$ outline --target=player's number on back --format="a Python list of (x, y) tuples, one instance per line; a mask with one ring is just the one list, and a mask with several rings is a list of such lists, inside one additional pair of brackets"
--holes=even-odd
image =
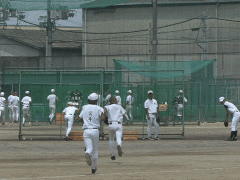
[(90, 123), (92, 119), (92, 111), (90, 111), (89, 114), (90, 117), (89, 118)]

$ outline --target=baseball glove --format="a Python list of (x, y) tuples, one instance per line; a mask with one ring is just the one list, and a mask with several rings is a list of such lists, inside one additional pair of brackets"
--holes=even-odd
[(107, 125), (109, 125), (108, 121), (108, 117), (107, 116), (105, 121), (104, 119), (104, 123)]
[(228, 122), (226, 121), (224, 121), (224, 126), (227, 127), (228, 127)]
[(156, 121), (159, 125), (160, 124), (160, 120), (161, 120), (159, 115), (158, 117), (157, 115)]

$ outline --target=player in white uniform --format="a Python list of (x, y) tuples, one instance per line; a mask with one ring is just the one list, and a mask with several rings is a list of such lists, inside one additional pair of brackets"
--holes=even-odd
[[(128, 93), (128, 95), (126, 99), (126, 105), (124, 106), (126, 111), (126, 114), (125, 115), (128, 121), (130, 120), (131, 122), (132, 123), (133, 122), (132, 109), (132, 105), (134, 100), (132, 96), (131, 97), (132, 91), (131, 90), (127, 91)], [(130, 117), (130, 119), (128, 118)]]
[(65, 139), (66, 141), (73, 140), (69, 138), (69, 135), (71, 131), (74, 120), (74, 115), (76, 110), (79, 114), (79, 109), (75, 107), (71, 106), (74, 104), (72, 102), (68, 102), (68, 107), (64, 109), (62, 113), (63, 113), (66, 125), (66, 135)]
[(9, 97), (8, 96), (9, 107), (8, 105), (9, 117), (10, 121), (13, 122), (13, 105), (10, 103), (12, 102), (12, 98), (14, 98), (14, 91), (11, 91)]
[(178, 117), (182, 117), (183, 115), (183, 103), (186, 105), (188, 102), (186, 98), (184, 97), (183, 96), (183, 90), (179, 90), (179, 94), (176, 98), (177, 104), (176, 103), (177, 107), (177, 115)]
[(57, 100), (58, 102), (58, 98), (55, 94), (54, 95), (55, 91), (56, 90), (52, 89), (51, 90), (52, 95), (51, 93), (47, 98), (47, 99), (49, 102), (50, 113), (49, 118), (49, 123), (52, 124), (53, 117), (55, 116), (56, 102)]
[(121, 158), (122, 154), (122, 152), (121, 145), (122, 147), (122, 142), (121, 137), (122, 139), (122, 134), (123, 130), (122, 125), (123, 118), (125, 118), (125, 115), (124, 115), (126, 112), (121, 106), (116, 103), (118, 103), (116, 98), (115, 97), (111, 97), (110, 100), (111, 105), (105, 106), (104, 113), (104, 119), (107, 115), (108, 119), (109, 131), (109, 141), (111, 153), (111, 159), (113, 160), (117, 159), (115, 157), (115, 153), (114, 144), (115, 146), (114, 140), (114, 136), (116, 133), (116, 140), (117, 144), (118, 154)]
[(14, 123), (18, 123), (19, 119), (19, 99), (18, 94), (19, 93), (15, 92), (13, 97), (10, 103), (11, 103), (11, 104), (13, 108), (13, 121)]
[(237, 135), (238, 129), (237, 127), (239, 123), (240, 117), (240, 113), (238, 109), (233, 103), (226, 101), (224, 97), (220, 97), (219, 100), (220, 103), (223, 104), (226, 110), (227, 114), (226, 113), (226, 118), (225, 122), (228, 122), (228, 118), (230, 113), (232, 114), (232, 118), (231, 133), (230, 138), (229, 138), (225, 141), (237, 141)]
[(146, 114), (148, 115), (146, 115), (148, 126), (147, 131), (148, 135), (148, 139), (151, 140), (153, 140), (151, 136), (151, 130), (153, 124), (155, 127), (155, 138), (153, 139), (157, 140), (159, 139), (158, 136), (159, 129), (159, 125), (156, 121), (156, 115), (159, 116), (158, 105), (157, 101), (154, 99), (153, 98), (153, 91), (149, 90), (148, 92), (148, 96), (149, 98), (145, 101), (144, 106), (145, 110), (146, 108)]
[(21, 100), (22, 104), (23, 118), (22, 125), (25, 126), (25, 121), (28, 115), (29, 117), (30, 113), (30, 106), (32, 102), (32, 100), (30, 96), (29, 97), (30, 92), (28, 91), (25, 92), (25, 97), (23, 97), (22, 102)]
[(111, 93), (112, 92), (108, 91), (108, 94), (105, 99), (105, 105), (109, 105), (110, 103)]
[(116, 95), (117, 103), (118, 105), (122, 106), (122, 102), (120, 101), (122, 101), (120, 95), (119, 96), (119, 91), (117, 90), (115, 91)]
[(84, 135), (85, 148), (86, 146), (85, 156), (88, 166), (92, 166), (92, 171), (93, 175), (96, 172), (97, 168), (98, 153), (99, 141), (99, 131), (101, 118), (103, 118), (103, 113), (104, 111), (102, 107), (97, 106), (98, 96), (96, 93), (93, 93), (88, 96), (88, 105), (83, 106), (83, 110), (81, 112), (79, 116), (79, 120), (84, 122), (83, 123), (83, 127), (84, 131), (83, 137)]
[(4, 92), (1, 92), (0, 95), (0, 114), (2, 125), (6, 124), (5, 123), (5, 104), (9, 105), (8, 104), (8, 103), (5, 98), (4, 95), (5, 95)]

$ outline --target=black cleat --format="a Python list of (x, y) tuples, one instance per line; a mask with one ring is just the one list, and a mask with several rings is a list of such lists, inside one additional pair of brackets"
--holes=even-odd
[(22, 124), (23, 127), (25, 127), (25, 124)]
[(85, 157), (88, 165), (91, 166), (92, 165), (92, 161), (90, 156), (89, 153), (85, 153)]
[(117, 146), (118, 154), (120, 157), (121, 157), (123, 153), (120, 145)]
[(116, 160), (115, 156), (111, 156), (112, 161), (113, 160)]
[(97, 170), (97, 167), (94, 168), (96, 169), (92, 169), (92, 174), (95, 174)]

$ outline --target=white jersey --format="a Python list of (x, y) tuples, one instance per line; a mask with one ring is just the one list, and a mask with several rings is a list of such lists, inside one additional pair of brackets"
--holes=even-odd
[(0, 107), (4, 107), (5, 105), (4, 101), (7, 100), (3, 97), (0, 97)]
[(111, 104), (110, 103), (111, 94), (108, 94), (105, 99), (105, 101), (107, 104)]
[(71, 107), (67, 107), (62, 111), (68, 116), (74, 116), (74, 114), (77, 109), (76, 107), (70, 106)]
[(49, 101), (49, 105), (55, 105), (57, 100), (58, 100), (58, 97), (54, 94), (52, 94), (48, 96), (47, 99)]
[(224, 107), (230, 111), (232, 113), (236, 113), (234, 112), (239, 111), (238, 108), (232, 103), (227, 101), (224, 103)]
[(121, 102), (121, 97), (120, 96), (116, 96), (117, 101), (118, 105), (119, 105), (123, 104)]
[(122, 108), (122, 106), (116, 104), (112, 104), (104, 107), (107, 109), (108, 119), (109, 122), (122, 122), (123, 118), (123, 116), (126, 112), (125, 109)]
[[(187, 99), (184, 97), (183, 99), (186, 104), (187, 100)], [(177, 96), (177, 98), (180, 98), (180, 96)]]
[(80, 114), (79, 117), (83, 119), (84, 122), (83, 127), (82, 129), (95, 128), (99, 128), (100, 126), (100, 122), (101, 116), (104, 112), (103, 108), (96, 105), (89, 104), (84, 106), (83, 105), (83, 109)]
[(144, 108), (147, 109), (148, 109), (148, 113), (150, 114), (151, 113), (157, 113), (157, 109), (158, 105), (157, 101), (155, 99), (149, 100), (151, 99), (147, 99), (144, 104)]
[(10, 103), (14, 106), (19, 106), (19, 97), (17, 96), (13, 96), (13, 97), (9, 103)]
[(133, 97), (130, 95), (128, 95), (126, 99), (126, 102), (128, 102), (128, 105), (132, 105), (134, 100), (133, 101)]
[(11, 94), (8, 98), (9, 105), (12, 101), (12, 99), (15, 97), (12, 95)]
[(23, 97), (23, 98), (21, 102), (23, 103), (23, 106), (29, 106), (31, 101), (32, 101), (31, 97), (27, 96)]

